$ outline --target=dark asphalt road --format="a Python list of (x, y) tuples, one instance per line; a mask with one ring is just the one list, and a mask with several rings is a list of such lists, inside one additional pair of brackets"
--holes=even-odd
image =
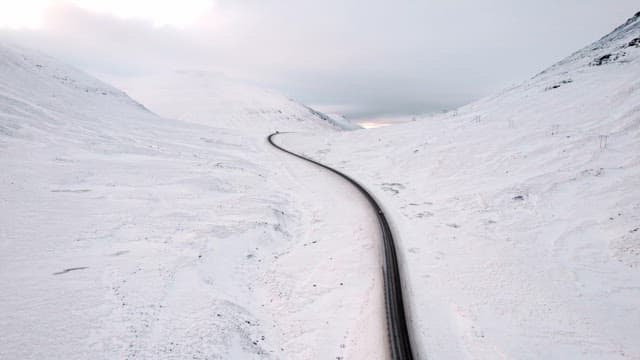
[(402, 293), (402, 288), (394, 239), (388, 222), (380, 206), (371, 194), (361, 185), (350, 177), (337, 170), (311, 159), (288, 150), (278, 145), (273, 141), (274, 137), (282, 133), (277, 132), (268, 136), (267, 140), (271, 145), (280, 150), (291, 155), (321, 167), (341, 177), (353, 185), (367, 200), (377, 215), (383, 240), (384, 252), (384, 267), (383, 267), (387, 323), (390, 347), (392, 359), (397, 360), (408, 360), (413, 359)]

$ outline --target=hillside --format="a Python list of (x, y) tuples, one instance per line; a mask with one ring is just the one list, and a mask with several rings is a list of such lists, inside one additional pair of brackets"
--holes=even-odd
[(640, 12), (615, 31), (520, 85), (445, 114), (424, 117), (412, 123), (380, 129), (325, 136), (291, 135), (281, 140), (282, 144), (347, 172), (367, 185), (386, 205), (386, 212), (391, 214), (405, 264), (404, 273), (414, 332), (414, 347), (420, 358), (443, 359), (486, 359), (507, 358), (530, 359), (624, 359), (640, 357), (640, 201)]
[(273, 132), (280, 128), (303, 129), (307, 131), (322, 130), (326, 122), (337, 129), (355, 130), (359, 127), (345, 120), (334, 119), (273, 91), (266, 90), (250, 84), (231, 79), (221, 74), (199, 71), (174, 71), (176, 72), (134, 77), (110, 77), (106, 79), (117, 85), (135, 98), (141, 101), (153, 111), (166, 117), (212, 126), (264, 134)]
[[(300, 131), (337, 132), (320, 114), (274, 96), (225, 83), (237, 103), (251, 102), (251, 109), (224, 105), (220, 118), (246, 124), (250, 120), (259, 132), (222, 127), (227, 123), (170, 120), (154, 114), (121, 91), (42, 54), (14, 46), (0, 45), (0, 289), (0, 339), (0, 359), (58, 359), (279, 358), (285, 353), (298, 358), (316, 358), (321, 355), (368, 354), (385, 351), (377, 336), (365, 336), (383, 328), (382, 314), (377, 314), (380, 286), (376, 250), (367, 231), (349, 226), (349, 219), (365, 224), (370, 214), (354, 206), (346, 185), (335, 184), (326, 195), (320, 183), (299, 181), (293, 174), (317, 177), (317, 171), (303, 167), (266, 146), (267, 130), (286, 126)], [(321, 197), (346, 210), (338, 212), (322, 207)], [(338, 242), (347, 235), (361, 234), (348, 247)], [(357, 331), (367, 319), (369, 332)], [(319, 322), (318, 313), (328, 314)]]

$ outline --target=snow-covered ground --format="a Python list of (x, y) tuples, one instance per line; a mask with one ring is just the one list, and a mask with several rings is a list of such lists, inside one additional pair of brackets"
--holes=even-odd
[(444, 359), (640, 359), (640, 13), (611, 34), (520, 85), (447, 114), (424, 118), (416, 122), (373, 130), (315, 136), (293, 134), (281, 137), (280, 143), (336, 167), (364, 182), (383, 202), (398, 235), (412, 323), (414, 348), (419, 358)]
[(386, 351), (378, 235), (374, 217), (357, 193), (338, 178), (269, 147), (264, 137), (274, 130), (298, 132), (277, 137), (281, 144), (344, 170), (370, 188), (383, 204), (397, 235), (416, 356), (433, 359), (640, 358), (640, 20), (638, 15), (616, 31), (524, 83), (450, 113), (375, 130), (339, 132), (340, 123), (280, 95), (209, 73), (185, 72), (131, 79), (108, 79), (145, 105), (135, 102), (123, 92), (41, 54), (0, 44), (0, 306), (0, 359), (105, 359), (384, 358)]
[[(269, 147), (264, 137), (277, 128), (334, 134), (337, 130), (322, 116), (283, 97), (227, 81), (217, 83), (215, 93), (206, 94), (206, 75), (195, 73), (177, 74), (188, 82), (172, 93), (149, 81), (161, 103), (185, 122), (160, 118), (118, 90), (43, 55), (3, 44), (0, 48), (0, 284), (0, 359), (190, 358), (198, 359), (383, 357), (386, 350), (377, 236), (374, 219), (355, 191), (325, 173)], [(193, 87), (198, 88), (200, 107), (192, 101)]]

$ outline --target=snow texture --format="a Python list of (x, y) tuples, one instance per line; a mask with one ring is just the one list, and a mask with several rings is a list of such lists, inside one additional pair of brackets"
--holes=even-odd
[(520, 85), (448, 113), (423, 118), (411, 123), (373, 130), (318, 136), (288, 135), (282, 144), (336, 167), (362, 181), (382, 201), (396, 228), (413, 331), (413, 345), (419, 359), (640, 359), (640, 171), (640, 13), (612, 33)]
[[(158, 90), (154, 97), (185, 122), (159, 117), (115, 88), (41, 54), (14, 46), (0, 45), (0, 305), (0, 359), (145, 359), (382, 358), (386, 352), (380, 261), (375, 219), (356, 191), (326, 173), (269, 147), (264, 137), (281, 126), (300, 131), (334, 133), (337, 129), (320, 114), (278, 95), (196, 73), (183, 73), (186, 83), (174, 93), (147, 82)], [(212, 97), (191, 98), (208, 87), (216, 89)]]
[(416, 358), (445, 359), (636, 359), (640, 356), (640, 18), (638, 14), (617, 30), (522, 84), (451, 112), (377, 130), (339, 132), (340, 123), (282, 96), (212, 74), (191, 71), (136, 79), (110, 79), (146, 105), (142, 106), (122, 92), (44, 55), (12, 46), (0, 45), (0, 289), (0, 358), (129, 359), (386, 358), (379, 240), (374, 216), (358, 193), (338, 178), (269, 147), (264, 138), (274, 130), (298, 132), (277, 137), (280, 144), (341, 169), (366, 185), (382, 203), (396, 233)]

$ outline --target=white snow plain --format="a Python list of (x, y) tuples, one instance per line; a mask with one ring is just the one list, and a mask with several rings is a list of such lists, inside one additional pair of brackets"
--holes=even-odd
[(382, 200), (394, 223), (404, 267), (403, 272), (412, 325), (414, 350), (419, 359), (640, 359), (640, 13), (612, 33), (518, 86), (445, 114), (427, 117), (415, 122), (373, 130), (318, 136), (290, 135), (282, 138), (281, 144), (333, 166), (359, 179)]
[[(267, 144), (265, 136), (279, 128), (326, 133), (338, 131), (324, 116), (279, 95), (197, 73), (174, 73), (159, 84), (183, 85), (164, 89), (146, 78), (143, 84), (156, 90), (157, 103), (180, 112), (173, 121), (159, 117), (114, 88), (39, 53), (4, 44), (0, 48), (0, 291), (0, 359), (118, 359), (373, 358), (385, 358), (386, 349), (378, 234), (375, 219), (357, 192), (327, 173), (281, 153)], [(207, 93), (208, 83), (216, 83), (214, 93)]]

